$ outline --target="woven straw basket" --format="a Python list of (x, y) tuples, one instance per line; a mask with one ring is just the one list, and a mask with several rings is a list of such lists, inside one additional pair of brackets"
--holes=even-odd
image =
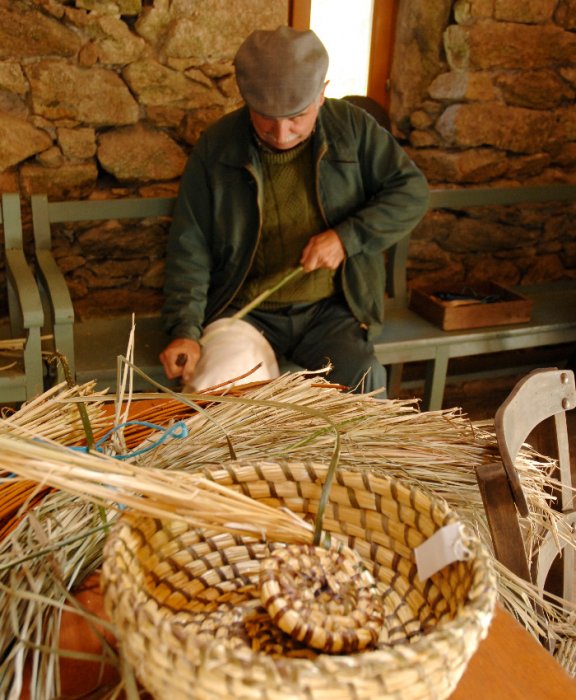
[[(323, 531), (355, 551), (372, 577), (383, 602), (383, 625), (375, 646), (355, 653), (329, 654), (296, 641), (277, 628), (261, 604), (258, 590), (261, 561), (286, 545), (242, 536), (194, 529), (179, 522), (168, 522), (127, 514), (118, 522), (105, 545), (103, 575), (107, 610), (117, 627), (123, 652), (142, 684), (155, 698), (207, 700), (351, 700), (447, 698), (456, 685), (492, 618), (496, 591), (488, 555), (474, 537), (465, 542), (472, 557), (449, 565), (422, 583), (417, 576), (413, 549), (441, 527), (458, 520), (443, 502), (401, 482), (373, 474), (340, 468), (336, 474), (323, 518)], [(237, 463), (209, 470), (203, 475), (263, 502), (288, 509), (313, 522), (328, 469), (317, 464), (289, 462)]]

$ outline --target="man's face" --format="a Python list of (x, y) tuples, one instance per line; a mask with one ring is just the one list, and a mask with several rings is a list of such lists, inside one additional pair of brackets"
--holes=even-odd
[(290, 117), (275, 118), (265, 117), (250, 109), (250, 117), (254, 128), (261, 141), (271, 148), (280, 151), (288, 150), (305, 141), (313, 131), (320, 108), (324, 102), (324, 88), (317, 100), (301, 113)]

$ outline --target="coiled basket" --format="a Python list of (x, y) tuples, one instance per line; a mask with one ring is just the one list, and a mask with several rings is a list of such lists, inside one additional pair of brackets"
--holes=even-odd
[[(117, 628), (123, 653), (142, 684), (156, 699), (231, 700), (413, 700), (446, 698), (452, 692), (490, 623), (497, 593), (488, 555), (475, 538), (466, 538), (470, 558), (448, 565), (425, 581), (418, 580), (413, 549), (443, 526), (458, 520), (443, 501), (394, 479), (340, 467), (335, 477), (323, 518), (323, 531), (355, 552), (374, 579), (383, 604), (383, 625), (375, 646), (356, 652), (335, 654), (312, 648), (279, 630), (259, 600), (260, 563), (284, 543), (268, 543), (263, 539), (195, 529), (177, 521), (161, 521), (126, 513), (115, 526), (105, 546), (103, 573), (106, 607)], [(202, 473), (217, 482), (271, 505), (286, 508), (313, 522), (328, 470), (320, 464), (288, 462), (236, 462)]]

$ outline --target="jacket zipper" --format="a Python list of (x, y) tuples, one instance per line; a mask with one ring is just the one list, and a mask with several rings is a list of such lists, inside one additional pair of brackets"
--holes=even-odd
[(216, 318), (221, 313), (228, 307), (244, 283), (253, 263), (257, 248), (260, 241), (262, 225), (262, 213), (259, 201), (259, 189), (260, 185), (258, 179), (257, 174), (253, 167), (252, 163), (248, 163), (245, 167), (254, 180), (256, 187), (256, 200), (258, 211), (258, 230), (255, 244), (252, 250), (249, 264), (247, 266), (239, 283), (227, 301), (218, 309), (213, 313), (212, 318)]
[[(323, 143), (319, 151), (315, 166), (315, 177), (316, 195), (319, 208), (326, 227), (331, 226), (326, 217), (320, 194), (320, 189), (319, 185), (320, 179), (320, 162), (325, 155), (328, 149), (327, 145)], [(340, 275), (343, 294), (350, 310), (355, 315), (352, 306), (349, 301), (349, 291), (346, 284), (346, 277), (344, 273), (346, 262), (346, 257), (342, 263)], [(355, 318), (361, 323), (357, 317)]]

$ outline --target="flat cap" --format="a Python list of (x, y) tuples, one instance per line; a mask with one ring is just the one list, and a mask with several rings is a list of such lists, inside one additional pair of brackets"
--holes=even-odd
[(247, 105), (256, 112), (262, 115), (275, 118), (292, 116), (305, 110), (319, 96), (324, 84), (328, 67), (329, 59), (326, 49), (318, 37), (312, 30), (302, 31), (295, 30), (287, 26), (282, 26), (274, 30), (257, 30), (250, 34), (237, 51), (234, 61), (238, 86), (241, 94)]

